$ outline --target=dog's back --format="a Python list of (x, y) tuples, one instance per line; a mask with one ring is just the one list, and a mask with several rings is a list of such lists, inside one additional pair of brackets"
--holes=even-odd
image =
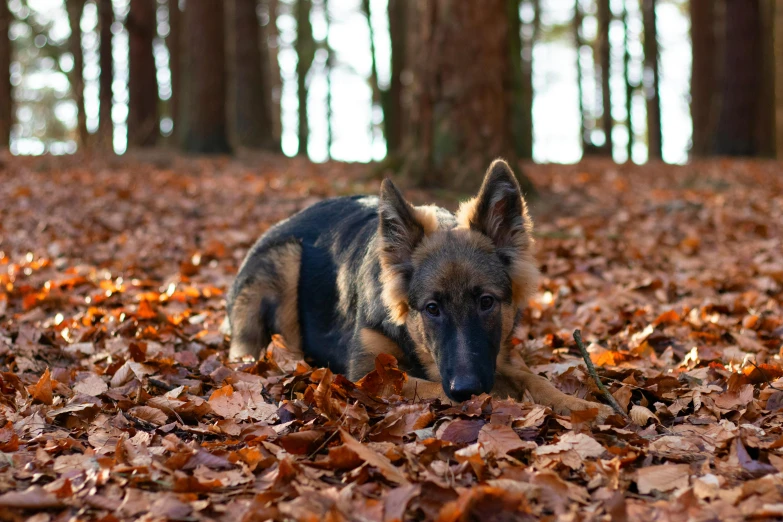
[(348, 353), (336, 353), (348, 350), (358, 308), (356, 282), (378, 227), (378, 198), (374, 196), (354, 196), (329, 199), (319, 202), (270, 228), (253, 246), (242, 265), (228, 297), (228, 313), (232, 335), (231, 356), (255, 355), (270, 342), (272, 334), (282, 334), (292, 350), (301, 352), (317, 364), (330, 367), (336, 372), (347, 373)]

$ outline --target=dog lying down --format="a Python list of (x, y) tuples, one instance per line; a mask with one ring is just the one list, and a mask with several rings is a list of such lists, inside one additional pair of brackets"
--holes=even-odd
[(482, 393), (522, 399), (526, 389), (535, 401), (561, 414), (597, 407), (599, 420), (612, 413), (611, 407), (567, 395), (523, 364), (510, 365), (510, 336), (521, 316), (520, 309), (536, 289), (538, 272), (533, 253), (532, 223), (517, 180), (507, 163), (498, 159), (490, 165), (477, 196), (461, 205), (456, 215), (437, 206), (415, 206), (405, 200), (394, 184), (388, 179), (382, 183), (379, 196), (342, 197), (321, 201), (270, 228), (248, 252), (228, 296), (228, 319), (231, 335), (230, 357), (257, 356), (275, 334), (282, 334), (290, 350), (355, 381), (374, 369), (377, 354), (392, 354), (409, 377), (402, 392), (408, 397), (439, 398), (460, 402)]

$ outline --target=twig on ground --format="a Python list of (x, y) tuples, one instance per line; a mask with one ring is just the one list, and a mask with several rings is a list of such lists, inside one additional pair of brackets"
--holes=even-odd
[(630, 418), (617, 402), (615, 399), (604, 385), (597, 374), (594, 364), (592, 362), (582, 339), (580, 330), (576, 329), (573, 334), (573, 337), (581, 353), (590, 375), (603, 395), (607, 400), (612, 408), (627, 421), (631, 420)]
[(758, 370), (761, 375), (762, 379), (764, 379), (767, 385), (771, 388), (778, 391), (783, 391), (783, 389), (777, 387), (773, 385), (771, 380), (763, 369), (750, 359), (746, 361), (753, 366), (757, 370)]

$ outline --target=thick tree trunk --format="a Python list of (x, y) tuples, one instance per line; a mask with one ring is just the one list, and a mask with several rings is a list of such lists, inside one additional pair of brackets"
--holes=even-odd
[(68, 44), (69, 49), (73, 56), (74, 60), (74, 64), (70, 76), (70, 81), (74, 100), (77, 106), (77, 134), (78, 146), (83, 149), (89, 147), (89, 138), (86, 123), (83, 69), (82, 32), (80, 23), (85, 3), (85, 0), (70, 0), (67, 4), (67, 9), (71, 33)]
[(312, 65), (315, 54), (315, 49), (310, 18), (311, 0), (296, 0), (295, 13), (297, 24), (297, 35), (295, 46), (298, 59), (296, 68), (297, 78), (298, 110), (298, 155), (307, 155), (309, 135), (307, 99), (308, 101), (307, 75)]
[(612, 16), (609, 0), (598, 0), (598, 52), (600, 64), (600, 94), (602, 111), (601, 122), (601, 126), (605, 136), (605, 142), (602, 148), (603, 152), (610, 157), (613, 155), (613, 138), (612, 134), (613, 126), (613, 120), (611, 112), (611, 87), (610, 83), (611, 71), (611, 50), (609, 38), (609, 33)]
[(775, 106), (776, 72), (775, 49), (775, 14), (777, 10), (783, 9), (783, 6), (776, 7), (777, 0), (760, 0), (760, 43), (761, 47), (760, 62), (760, 83), (759, 100), (756, 107), (757, 113), (756, 140), (757, 154), (766, 157), (776, 157), (776, 137), (777, 133), (775, 113), (771, 108)]
[(179, 141), (177, 138), (180, 126), (180, 92), (182, 89), (182, 82), (181, 67), (182, 57), (181, 53), (183, 33), (182, 30), (182, 14), (179, 8), (179, 0), (168, 0), (169, 18), (170, 31), (166, 40), (166, 44), (169, 52), (169, 65), (171, 77), (171, 96), (169, 100), (169, 107), (170, 113), (173, 123), (173, 140), (175, 143)]
[(231, 83), (230, 112), (232, 121), (234, 144), (240, 147), (271, 150), (275, 148), (271, 117), (271, 83), (269, 78), (268, 63), (264, 58), (268, 54), (261, 49), (267, 46), (266, 40), (262, 40), (260, 34), (260, 24), (256, 14), (257, 0), (230, 0), (226, 3), (229, 26), (229, 63)]
[(156, 69), (153, 52), (153, 39), (156, 33), (156, 0), (131, 0), (129, 13), (126, 25), (129, 33), (129, 102), (128, 125), (128, 147), (150, 147), (156, 144), (159, 129), (158, 118), (158, 89), (156, 75)]
[(0, 2), (0, 150), (6, 150), (10, 145), (10, 134), (13, 121), (13, 113), (12, 92), (10, 80), (10, 70), (12, 51), (12, 46), (8, 33), (12, 17), (6, 1)]
[(778, 159), (783, 159), (783, 6), (776, 6), (774, 16), (774, 49), (775, 71), (775, 125), (777, 130), (776, 135), (776, 155)]
[(723, 84), (721, 106), (713, 145), (715, 154), (724, 155), (755, 156), (758, 152), (756, 136), (759, 95), (762, 87), (761, 82), (761, 33), (762, 27), (758, 0), (726, 0), (726, 13), (724, 67), (726, 72)]
[(691, 96), (691, 112), (693, 133), (691, 154), (695, 156), (706, 156), (711, 153), (713, 131), (715, 127), (715, 114), (714, 105), (717, 100), (715, 93), (718, 82), (716, 64), (717, 44), (715, 31), (716, 25), (715, 0), (690, 0), (692, 55)]
[(227, 137), (226, 108), (225, 42), (224, 33), (224, 8), (222, 0), (197, 0), (186, 2), (183, 18), (184, 37), (182, 51), (183, 58), (180, 118), (182, 125), (179, 135), (183, 148), (186, 152), (212, 154), (227, 153), (231, 151)]
[(407, 45), (406, 40), (408, 28), (407, 17), (409, 7), (406, 0), (389, 0), (388, 7), (389, 28), (391, 44), (391, 74), (389, 87), (384, 105), (384, 113), (385, 133), (387, 145), (387, 154), (392, 157), (399, 154), (402, 146), (403, 126), (403, 105), (402, 101), (403, 91), (402, 75), (407, 65)]
[(413, 100), (410, 120), (412, 128), (406, 133), (407, 149), (405, 170), (417, 183), (460, 189), (475, 189), (480, 183), (483, 172), (494, 158), (504, 157), (516, 163), (512, 124), (512, 87), (507, 0), (487, 0), (480, 2), (467, 2), (463, 0), (434, 0), (427, 2), (416, 2), (417, 13), (413, 18), (419, 25), (416, 30), (414, 84)]
[(112, 88), (114, 73), (112, 53), (112, 37), (111, 26), (114, 20), (114, 14), (111, 0), (99, 0), (98, 6), (99, 14), (99, 30), (100, 40), (99, 63), (100, 68), (99, 87), (99, 113), (98, 144), (101, 150), (113, 151)]
[(645, 90), (647, 102), (648, 146), (648, 158), (653, 159), (662, 159), (662, 143), (661, 120), (659, 86), (659, 57), (656, 22), (656, 0), (643, 0), (642, 12), (644, 29), (644, 51), (645, 69), (648, 73), (651, 83), (645, 86)]

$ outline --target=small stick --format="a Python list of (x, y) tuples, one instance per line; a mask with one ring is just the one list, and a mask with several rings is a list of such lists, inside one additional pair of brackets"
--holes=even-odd
[(582, 339), (580, 330), (576, 329), (573, 334), (573, 337), (581, 353), (588, 370), (588, 372), (595, 382), (601, 392), (615, 411), (625, 419), (630, 421), (629, 417), (604, 385), (598, 376), (594, 365), (592, 362)]

